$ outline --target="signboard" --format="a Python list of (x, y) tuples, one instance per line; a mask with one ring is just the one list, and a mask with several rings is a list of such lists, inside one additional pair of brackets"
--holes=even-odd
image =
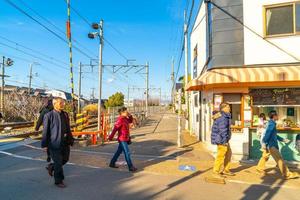
[(252, 97), (253, 105), (300, 105), (300, 88), (277, 88), (273, 89), (254, 89), (250, 90), (250, 96)]

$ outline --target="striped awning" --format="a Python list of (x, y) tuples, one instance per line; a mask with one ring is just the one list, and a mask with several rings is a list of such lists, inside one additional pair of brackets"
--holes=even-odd
[(233, 87), (253, 87), (260, 86), (258, 87), (269, 86), (300, 86), (300, 66), (262, 66), (260, 67), (250, 67), (228, 68), (223, 68), (210, 70), (204, 73), (196, 79), (191, 80), (188, 84), (185, 89), (189, 91), (198, 90), (205, 90), (214, 88)]

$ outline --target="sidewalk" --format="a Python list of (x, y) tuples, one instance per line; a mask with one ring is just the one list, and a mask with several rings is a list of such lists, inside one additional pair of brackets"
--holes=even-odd
[[(205, 146), (187, 133), (182, 134), (183, 148), (177, 148), (177, 115), (168, 112), (154, 115), (149, 117), (144, 126), (131, 131), (133, 142), (130, 146), (133, 161), (139, 170), (139, 173), (147, 173), (165, 176), (179, 177), (179, 180), (184, 182), (194, 178), (204, 179), (211, 176), (214, 159), (212, 155), (207, 150)], [(232, 164), (232, 170), (237, 176), (225, 178), (227, 183), (234, 183), (251, 185), (249, 188), (253, 186), (261, 185), (273, 187), (299, 188), (300, 183), (300, 179), (290, 180), (286, 181), (282, 179), (279, 172), (275, 167), (267, 169), (269, 175), (261, 176), (255, 172), (255, 165), (236, 162)], [(108, 168), (108, 164), (114, 153), (117, 147), (117, 142), (111, 142), (104, 145), (83, 147), (76, 147), (72, 149), (71, 158), (71, 162), (81, 165), (85, 165), (103, 168)], [(128, 171), (122, 154), (118, 163), (120, 166), (119, 171)]]

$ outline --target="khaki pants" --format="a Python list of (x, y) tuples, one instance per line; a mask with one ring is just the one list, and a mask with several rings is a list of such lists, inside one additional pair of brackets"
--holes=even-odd
[(287, 177), (290, 175), (290, 172), (288, 168), (284, 162), (284, 161), (278, 149), (273, 147), (272, 147), (269, 149), (264, 150), (261, 158), (258, 163), (257, 168), (257, 169), (261, 171), (265, 170), (265, 167), (266, 163), (269, 159), (270, 155), (273, 157), (276, 162), (279, 169), (282, 175), (282, 176)]
[(231, 149), (229, 144), (227, 145), (217, 145), (217, 154), (214, 165), (213, 172), (215, 173), (219, 173), (223, 172), (220, 170), (224, 169), (223, 171), (229, 172), (230, 170), (230, 164), (232, 153)]

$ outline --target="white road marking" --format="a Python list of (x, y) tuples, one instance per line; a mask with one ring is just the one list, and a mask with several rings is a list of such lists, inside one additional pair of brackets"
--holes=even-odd
[[(35, 161), (46, 162), (44, 159), (39, 158), (35, 158), (27, 156), (23, 156), (11, 153), (4, 151), (0, 151), (0, 154), (3, 154), (11, 157), (16, 158), (27, 160)], [(69, 165), (83, 167), (97, 169), (103, 169), (103, 168), (95, 166), (89, 165), (75, 164), (77, 163), (68, 162), (67, 165)]]
[[(175, 159), (175, 156), (171, 156), (167, 155), (163, 156), (155, 156), (139, 154), (132, 154), (132, 158), (133, 157), (148, 158), (147, 161), (152, 161), (158, 159)], [(110, 156), (114, 155), (114, 153), (104, 152), (87, 151), (85, 150), (71, 149), (71, 152), (85, 153), (89, 154), (102, 155), (106, 155)], [(36, 147), (32, 145), (25, 144), (22, 146), (24, 146), (34, 149), (38, 150), (42, 150), (42, 148)]]

